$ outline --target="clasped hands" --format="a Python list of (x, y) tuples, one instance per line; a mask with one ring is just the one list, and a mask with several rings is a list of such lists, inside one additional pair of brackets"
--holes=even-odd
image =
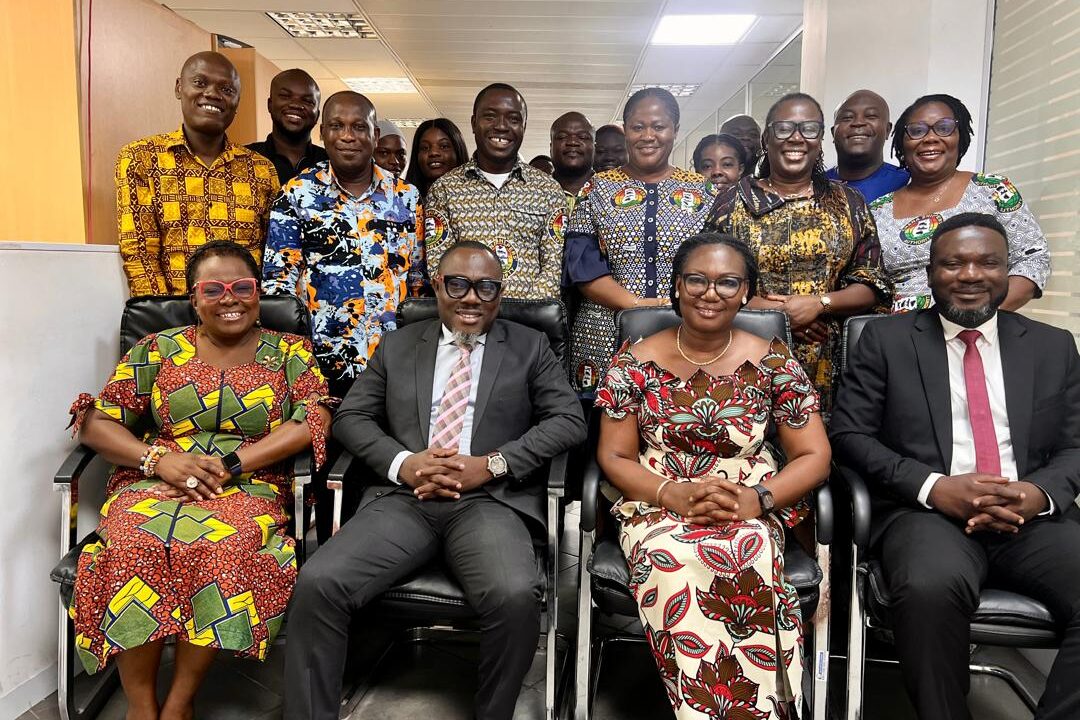
[[(184, 502), (215, 499), (223, 490), (222, 482), (231, 476), (219, 457), (180, 452), (167, 452), (159, 459), (154, 473), (162, 481), (153, 489), (166, 497)], [(193, 477), (199, 482), (195, 488), (187, 487), (187, 479)]]
[(665, 485), (660, 494), (662, 506), (680, 515), (690, 524), (710, 526), (741, 520), (755, 519), (762, 515), (758, 493), (750, 487), (742, 485), (718, 477), (707, 477), (695, 482), (673, 482)]
[(479, 487), (491, 479), (492, 475), (487, 468), (487, 456), (480, 457), (458, 454), (457, 448), (444, 448), (434, 447), (411, 455), (404, 460), (398, 472), (399, 478), (413, 489), (413, 494), (421, 501), (435, 498), (460, 499), (462, 493)]
[(1023, 524), (1047, 509), (1049, 500), (1043, 490), (1032, 483), (1024, 481), (1012, 482), (1003, 477), (980, 473), (969, 473), (938, 478), (928, 497), (931, 506), (949, 516), (964, 522), (966, 534), (987, 530), (1010, 534), (1017, 533)]
[(762, 296), (756, 306), (766, 309), (776, 309), (782, 311), (788, 316), (794, 337), (803, 341), (813, 343), (825, 342), (828, 338), (828, 331), (826, 325), (818, 319), (826, 309), (817, 295), (784, 295), (768, 293)]

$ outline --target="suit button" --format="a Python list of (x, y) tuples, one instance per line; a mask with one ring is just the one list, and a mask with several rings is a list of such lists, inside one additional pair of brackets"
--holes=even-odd
[(376, 497), (380, 497), (383, 495), (383, 491), (377, 491), (376, 493)]

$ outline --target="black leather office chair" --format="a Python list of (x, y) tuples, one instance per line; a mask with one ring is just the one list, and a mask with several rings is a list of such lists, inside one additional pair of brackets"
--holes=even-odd
[[(865, 649), (866, 631), (871, 630), (891, 638), (890, 606), (891, 597), (880, 561), (871, 555), (869, 544), (871, 516), (870, 496), (866, 483), (858, 474), (840, 465), (836, 475), (847, 487), (852, 501), (853, 545), (852, 584), (849, 624), (848, 671), (846, 719), (857, 720), (863, 716), (863, 706), (866, 654)], [(1062, 637), (1048, 608), (1036, 600), (1021, 594), (985, 587), (980, 594), (979, 604), (971, 623), (971, 643), (985, 645), (1028, 648), (1057, 648)], [(1012, 671), (1000, 666), (974, 663), (968, 666), (972, 673), (993, 675), (1006, 681), (1033, 712), (1039, 702)], [(841, 373), (846, 371), (848, 359), (868, 323), (885, 316), (869, 315), (849, 318), (845, 323), (841, 351)]]
[[(474, 619), (475, 615), (460, 586), (445, 570), (437, 560), (384, 593), (372, 607), (376, 614), (402, 619), (415, 626), (427, 627), (438, 624), (463, 625)], [(544, 593), (541, 628), (546, 637), (546, 685), (545, 696), (546, 718), (553, 720), (557, 708), (556, 683), (557, 589), (559, 522), (566, 494), (567, 452), (551, 460), (547, 476), (547, 536), (544, 551), (538, 554), (538, 570), (543, 579)], [(502, 299), (498, 317), (522, 324), (546, 334), (556, 357), (565, 368), (569, 363), (569, 335), (565, 307), (558, 301), (530, 301)], [(431, 298), (409, 298), (398, 307), (398, 325), (402, 326), (438, 317), (437, 302)], [(346, 451), (338, 458), (330, 472), (328, 483), (335, 493), (334, 514), (334, 532), (340, 527), (342, 487), (347, 470), (354, 458)], [(363, 694), (362, 687), (355, 686), (346, 690), (343, 711), (350, 712)]]
[[(78, 558), (84, 546), (99, 539), (95, 531), (79, 540), (77, 524), (77, 502), (79, 482), (97, 453), (79, 444), (69, 454), (54, 477), (54, 487), (61, 495), (60, 525), (61, 531), (61, 559), (49, 576), (60, 585), (58, 668), (58, 700), (61, 719), (68, 720), (95, 717), (118, 684), (115, 662), (87, 680), (88, 689), (76, 689), (73, 624), (66, 613), (73, 591)], [(121, 321), (119, 350), (121, 356), (148, 334), (195, 323), (195, 315), (187, 296), (149, 296), (127, 300)], [(310, 316), (303, 304), (294, 296), (264, 296), (260, 297), (260, 319), (264, 328), (310, 337)], [(294, 503), (297, 510), (302, 509), (304, 488), (310, 481), (312, 459), (310, 453), (300, 453), (294, 463)], [(304, 557), (303, 512), (294, 511), (298, 562)]]
[[(602, 522), (610, 505), (600, 491), (603, 475), (596, 460), (600, 411), (596, 410), (590, 419), (588, 461), (582, 491), (579, 595), (575, 690), (575, 720), (588, 720), (606, 645), (612, 641), (645, 641), (644, 636), (612, 635), (594, 639), (592, 631), (594, 612), (638, 618), (638, 607), (629, 587), (629, 569), (616, 534), (615, 522)], [(812, 676), (811, 706), (814, 720), (825, 720), (829, 658), (829, 550), (833, 527), (833, 510), (831, 494), (827, 484), (815, 491), (816, 529), (816, 561), (793, 539), (787, 543), (784, 572), (798, 592), (804, 616), (812, 619), (813, 644), (805, 666)], [(680, 320), (670, 308), (639, 308), (620, 312), (616, 318), (620, 346), (627, 338), (635, 341), (679, 324)], [(734, 327), (768, 338), (778, 337), (790, 343), (791, 335), (787, 315), (777, 311), (741, 310), (735, 318)]]

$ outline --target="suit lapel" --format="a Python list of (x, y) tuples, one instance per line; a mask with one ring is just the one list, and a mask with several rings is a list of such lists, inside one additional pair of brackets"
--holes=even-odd
[(494, 383), (498, 373), (503, 357), (505, 348), (506, 332), (504, 324), (497, 320), (488, 333), (480, 375), (476, 401), (473, 417), (473, 437), (476, 438), (478, 428), (491, 395)]
[(441, 323), (433, 320), (421, 336), (421, 340), (414, 348), (415, 376), (415, 384), (417, 400), (417, 410), (421, 431), (421, 437), (426, 446), (429, 436), (434, 372), (438, 347), (438, 342), (442, 329)]
[(1026, 330), (1022, 323), (1013, 314), (998, 312), (998, 327), (1003, 378), (1004, 382), (1007, 413), (1014, 456), (1020, 480), (1026, 474), (1028, 443), (1033, 405), (1032, 393), (1034, 388), (1032, 349), (1023, 347)]
[(921, 312), (915, 323), (916, 332), (912, 337), (923, 388), (929, 407), (933, 430), (943, 462), (944, 473), (949, 474), (952, 458), (952, 421), (951, 398), (949, 383), (949, 370), (943, 330), (936, 312)]

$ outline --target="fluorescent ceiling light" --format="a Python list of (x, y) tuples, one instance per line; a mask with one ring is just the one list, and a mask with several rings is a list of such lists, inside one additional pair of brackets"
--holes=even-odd
[(655, 87), (664, 89), (670, 92), (674, 97), (688, 97), (693, 95), (702, 86), (699, 84), (636, 84), (631, 86), (627, 97), (638, 91), (650, 87)]
[(305, 38), (350, 38), (373, 39), (377, 38), (375, 31), (361, 15), (349, 13), (305, 12), (268, 12), (265, 14), (275, 21), (292, 37)]
[(344, 82), (351, 90), (362, 93), (384, 94), (391, 93), (401, 94), (417, 92), (409, 78), (399, 77), (355, 77), (353, 78), (344, 78)]
[(424, 121), (424, 119), (418, 118), (391, 118), (388, 120), (399, 128), (418, 128)]
[(697, 14), (693, 15), (667, 15), (662, 18), (650, 42), (655, 45), (728, 45), (737, 43), (743, 38), (756, 19), (755, 15)]

